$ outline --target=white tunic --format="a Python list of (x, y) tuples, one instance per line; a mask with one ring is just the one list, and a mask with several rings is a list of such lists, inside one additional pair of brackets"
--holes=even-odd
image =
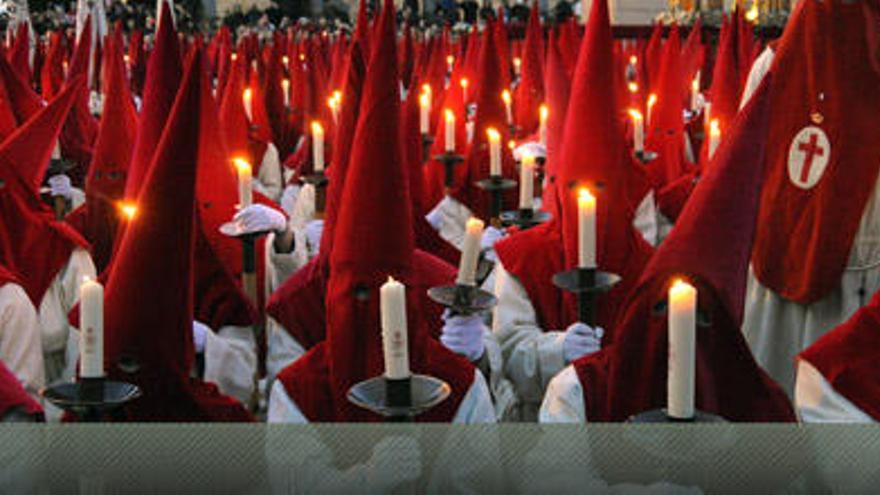
[(40, 401), (39, 391), (45, 384), (45, 374), (41, 341), (41, 331), (36, 311), (23, 288), (15, 283), (6, 283), (0, 289), (0, 359), (18, 379), (24, 388), (35, 400)]
[(538, 419), (540, 423), (583, 423), (587, 422), (582, 384), (573, 365), (569, 365), (551, 380), (547, 387), (547, 391), (540, 408)]
[(204, 354), (204, 370), (203, 377), (204, 381), (214, 383), (223, 394), (236, 398), (243, 404), (250, 404), (257, 389), (257, 384), (255, 379), (257, 367), (256, 343), (252, 327), (241, 327), (227, 326), (222, 328), (218, 332), (208, 331)]
[(254, 183), (255, 189), (269, 198), (276, 202), (280, 201), (283, 187), (283, 182), (280, 158), (279, 153), (276, 147), (273, 143), (268, 143), (267, 148), (263, 156), (258, 174)]
[(799, 359), (797, 365), (797, 380), (795, 390), (795, 403), (800, 421), (807, 423), (872, 423), (876, 421), (834, 389), (814, 366), (805, 360)]
[[(877, 183), (863, 214), (859, 230), (854, 239), (848, 264), (837, 287), (820, 300), (808, 305), (801, 305), (783, 298), (760, 283), (750, 270), (748, 281), (743, 328), (744, 334), (758, 363), (792, 396), (795, 383), (795, 357), (823, 335), (845, 321), (869, 300), (870, 296), (880, 289), (880, 182)], [(772, 51), (766, 50), (753, 66), (749, 79), (749, 84), (744, 92), (744, 102), (751, 96), (770, 67), (773, 56)]]

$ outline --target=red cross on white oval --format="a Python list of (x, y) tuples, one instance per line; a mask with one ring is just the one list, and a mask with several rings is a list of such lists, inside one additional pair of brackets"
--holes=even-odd
[(830, 142), (825, 132), (817, 126), (808, 126), (800, 131), (793, 140), (790, 146), (788, 157), (788, 168), (789, 178), (794, 185), (802, 189), (810, 189), (816, 185), (822, 177), (830, 160), (831, 148)]

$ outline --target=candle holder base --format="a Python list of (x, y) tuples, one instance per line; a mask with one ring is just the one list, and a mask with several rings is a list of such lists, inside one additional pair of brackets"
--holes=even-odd
[(490, 178), (481, 180), (475, 183), (478, 187), (488, 192), (500, 192), (514, 188), (517, 184), (517, 181), (505, 178), (502, 176), (491, 176)]
[(329, 180), (326, 174), (322, 172), (310, 174), (302, 177), (302, 181), (306, 183), (314, 185), (316, 188), (325, 186), (328, 184)]
[(125, 405), (141, 396), (141, 390), (135, 385), (123, 382), (109, 381), (103, 378), (89, 379), (84, 378), (75, 383), (64, 383), (49, 387), (41, 391), (41, 396), (58, 408), (75, 415), (82, 421), (91, 422), (98, 422), (104, 414), (116, 411)]
[(654, 161), (658, 158), (658, 153), (651, 151), (641, 151), (639, 152), (635, 152), (634, 155), (642, 164), (646, 165)]
[(520, 209), (518, 210), (501, 212), (500, 218), (503, 225), (507, 226), (514, 225), (524, 230), (547, 222), (552, 219), (552, 215), (545, 211), (529, 209)]
[(422, 144), (422, 163), (426, 163), (430, 158), (430, 151), (432, 146), (434, 142), (434, 137), (429, 134), (421, 134)]
[(690, 418), (677, 418), (668, 416), (666, 409), (655, 409), (631, 416), (627, 421), (629, 423), (724, 423), (728, 422), (723, 417), (713, 414), (697, 410), (694, 411), (694, 416)]
[(454, 182), (455, 175), (454, 173), (455, 167), (464, 161), (464, 157), (460, 155), (450, 152), (445, 152), (445, 153), (433, 156), (433, 159), (443, 164), (445, 176), (444, 181), (445, 187), (450, 188), (454, 186)]
[(555, 274), (552, 279), (553, 284), (557, 287), (568, 292), (575, 294), (577, 298), (578, 321), (591, 326), (596, 325), (596, 319), (595, 300), (597, 295), (611, 290), (622, 278), (615, 274), (604, 272), (591, 268), (576, 268)]
[(394, 399), (393, 394), (389, 394), (389, 386), (399, 385), (400, 380), (390, 380), (381, 375), (358, 383), (351, 387), (347, 394), (347, 398), (352, 404), (384, 417), (390, 420), (410, 420), (417, 415), (429, 410), (447, 399), (451, 393), (451, 386), (444, 381), (436, 378), (424, 375), (413, 375), (407, 380), (409, 388), (409, 405), (393, 405)]
[(76, 165), (72, 162), (64, 159), (55, 158), (50, 160), (48, 168), (45, 175), (47, 177), (51, 177), (57, 175), (64, 174), (69, 171), (75, 168)]
[(465, 315), (470, 315), (491, 309), (497, 304), (497, 299), (494, 295), (475, 286), (463, 285), (456, 285), (433, 287), (428, 290), (428, 296), (434, 301), (458, 314)]

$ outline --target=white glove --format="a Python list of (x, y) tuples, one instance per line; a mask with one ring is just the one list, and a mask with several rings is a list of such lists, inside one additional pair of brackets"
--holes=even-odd
[(323, 219), (316, 219), (308, 222), (305, 227), (304, 232), (307, 241), (309, 254), (309, 258), (316, 256), (319, 251), (324, 224)]
[(527, 153), (537, 158), (546, 158), (546, 147), (538, 142), (531, 141), (522, 144), (516, 147), (513, 151), (513, 156), (516, 162), (522, 162), (522, 156)]
[(443, 315), (444, 324), (440, 341), (451, 351), (467, 358), (470, 362), (475, 362), (481, 358), (485, 352), (483, 337), (485, 326), (482, 318), (478, 315), (459, 315), (451, 316), (450, 311), (446, 310)]
[(566, 329), (563, 344), (563, 356), (566, 362), (570, 363), (586, 355), (597, 352), (601, 346), (601, 340), (604, 334), (604, 330), (600, 327), (592, 328), (582, 322), (578, 322), (571, 325)]
[(101, 94), (95, 91), (91, 91), (90, 95), (89, 104), (89, 110), (92, 115), (101, 115), (103, 108), (103, 103), (102, 99)]
[(60, 196), (69, 201), (72, 200), (73, 194), (73, 189), (70, 178), (64, 174), (60, 174), (49, 177), (48, 182), (50, 189), (50, 196), (55, 197)]
[(494, 250), (494, 244), (505, 236), (505, 231), (492, 226), (488, 226), (484, 230), (481, 242), (481, 248), (485, 253), (485, 258), (496, 263), (497, 260), (497, 256)]
[(443, 216), (439, 205), (437, 206), (424, 217), (428, 223), (433, 229), (438, 231), (441, 229)]
[(262, 204), (253, 204), (235, 213), (233, 220), (238, 223), (242, 231), (249, 233), (264, 232), (268, 231), (281, 232), (287, 230), (287, 221), (283, 213), (275, 209)]
[(202, 323), (197, 321), (193, 321), (193, 340), (195, 348), (195, 353), (202, 353), (204, 352), (207, 340), (207, 334), (211, 331), (209, 327)]
[(403, 483), (410, 482), (419, 478), (422, 472), (422, 465), (420, 448), (414, 438), (407, 436), (391, 436), (383, 439), (376, 444), (371, 457), (366, 466), (366, 474), (369, 485), (369, 492), (387, 493)]

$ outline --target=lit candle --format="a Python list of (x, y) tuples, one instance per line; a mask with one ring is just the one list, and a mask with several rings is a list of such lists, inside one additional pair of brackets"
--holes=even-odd
[(710, 160), (713, 157), (720, 143), (721, 138), (721, 134), (720, 125), (718, 119), (714, 119), (710, 121), (709, 143), (708, 146), (708, 156)]
[(313, 121), (311, 125), (312, 135), (314, 173), (319, 173), (323, 172), (325, 167), (324, 160), (324, 130), (320, 122)]
[(547, 124), (549, 113), (549, 109), (546, 104), (542, 104), (539, 108), (539, 140), (540, 144), (546, 148), (547, 144)]
[(286, 108), (290, 106), (290, 93), (289, 95), (290, 87), (290, 80), (286, 78), (281, 81), (282, 90), (283, 94), (283, 103)]
[(253, 122), (252, 105), (252, 100), (253, 96), (251, 88), (246, 88), (243, 93), (243, 102), (246, 115), (249, 122)]
[(596, 255), (596, 197), (586, 188), (580, 188), (578, 196), (578, 254), (578, 264), (579, 268), (597, 268)]
[(427, 103), (429, 108), (431, 108), (433, 104), (432, 95), (432, 90), (430, 85), (426, 83), (422, 85), (421, 90), (422, 94), (428, 95), (427, 96)]
[(118, 210), (120, 214), (125, 220), (130, 222), (136, 217), (137, 213), (137, 207), (135, 203), (123, 201), (120, 201), (117, 206)]
[(513, 125), (512, 104), (512, 99), (510, 91), (505, 89), (502, 93), (501, 97), (504, 103), (505, 107), (507, 122), (509, 125)]
[(446, 57), (447, 69), (449, 73), (453, 72), (455, 57), (453, 55), (449, 55)]
[(521, 73), (521, 68), (522, 62), (521, 58), (517, 57), (514, 57), (513, 61), (514, 73), (516, 77), (519, 77)]
[(289, 56), (285, 55), (281, 57), (283, 58), (282, 59), (283, 64), (287, 69), (289, 66)]
[(692, 82), (691, 87), (691, 110), (696, 111), (698, 107), (698, 98), (700, 91), (700, 72), (698, 71), (695, 77)]
[(644, 120), (641, 112), (635, 109), (630, 109), (629, 112), (632, 120), (633, 126), (634, 151), (641, 154), (644, 150)]
[(340, 91), (336, 89), (328, 99), (328, 105), (330, 109), (334, 124), (338, 124), (339, 115), (339, 111), (341, 104), (341, 100), (342, 96)]
[(637, 93), (639, 89), (638, 83), (634, 82), (629, 82), (628, 84), (627, 82), (628, 91), (633, 94)]
[(474, 134), (476, 123), (472, 120), (465, 123), (466, 136), (467, 146), (470, 146), (473, 142)]
[(388, 281), (380, 287), (381, 323), (382, 327), (383, 349), (385, 364), (385, 377), (394, 380), (404, 379), (410, 377), (408, 349), (408, 332), (406, 312), (405, 286), (391, 277), (389, 277)]
[(469, 82), (467, 78), (462, 78), (460, 81), (460, 85), (462, 89), (462, 100), (465, 105), (467, 105), (468, 101), (468, 90)]
[(466, 230), (464, 240), (462, 246), (459, 270), (457, 275), (456, 284), (461, 285), (476, 286), (476, 271), (479, 257), (484, 226), (484, 222), (478, 218), (472, 217), (466, 223)]
[(99, 378), (104, 376), (104, 353), (103, 349), (104, 333), (104, 288), (100, 283), (87, 276), (80, 286), (80, 355), (79, 372), (81, 378)]
[(650, 128), (652, 121), (652, 116), (653, 108), (656, 104), (658, 99), (656, 94), (653, 93), (649, 95), (647, 102), (646, 119), (646, 125)]
[(455, 149), (455, 114), (449, 109), (444, 109), (445, 121), (445, 149), (447, 153), (454, 153)]
[(241, 158), (235, 158), (233, 161), (236, 167), (238, 174), (239, 198), (239, 208), (242, 209), (251, 206), (252, 202), (252, 167), (247, 161)]
[(420, 132), (424, 135), (430, 134), (430, 94), (428, 93), (422, 92), (419, 97), (420, 113)]
[(667, 415), (674, 418), (692, 418), (694, 413), (696, 327), (697, 291), (693, 286), (681, 280), (676, 280), (669, 290), (668, 313), (668, 333), (669, 337), (667, 389)]
[(491, 127), (487, 129), (487, 133), (490, 155), (490, 176), (495, 177), (499, 177), (502, 175), (501, 162), (501, 134), (494, 128)]
[(230, 56), (231, 61), (235, 62), (237, 59), (237, 54), (236, 52), (232, 52)]
[(529, 153), (523, 153), (520, 168), (520, 199), (519, 201), (521, 210), (531, 210), (534, 206), (534, 179), (535, 157)]

